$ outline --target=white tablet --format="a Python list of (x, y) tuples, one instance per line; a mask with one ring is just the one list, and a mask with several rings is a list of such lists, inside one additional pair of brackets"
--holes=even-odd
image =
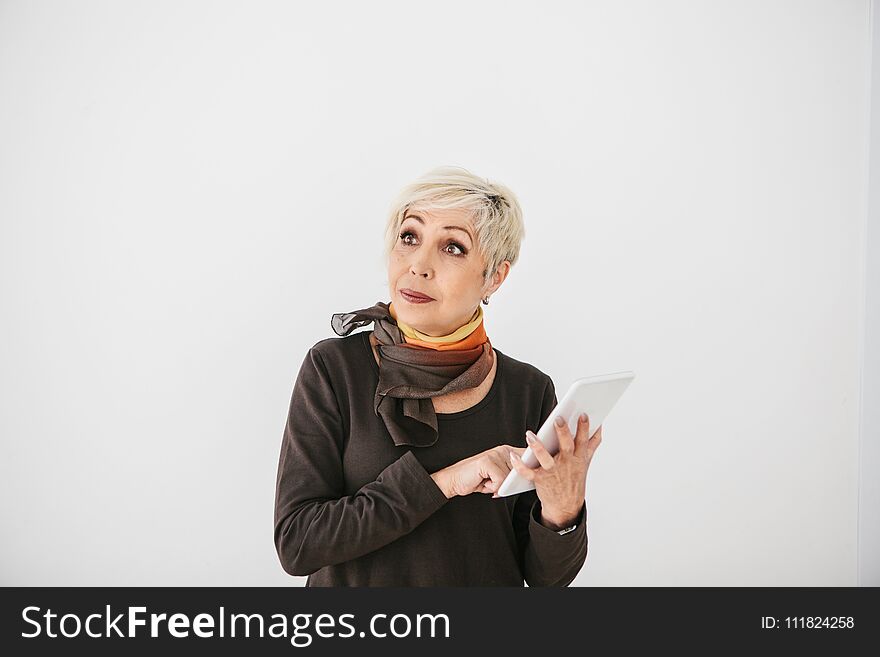
[[(554, 421), (560, 414), (568, 423), (572, 436), (576, 436), (578, 415), (584, 411), (589, 417), (591, 437), (602, 424), (616, 403), (635, 376), (633, 372), (627, 371), (597, 376), (580, 378), (574, 381), (563, 397), (549, 415), (536, 434), (551, 455), (558, 453), (559, 447)], [(497, 494), (500, 497), (521, 493), (535, 488), (534, 483), (523, 477), (513, 468), (502, 483)], [(527, 447), (521, 458), (525, 465), (534, 469), (540, 467), (540, 463), (532, 452), (531, 447)]]

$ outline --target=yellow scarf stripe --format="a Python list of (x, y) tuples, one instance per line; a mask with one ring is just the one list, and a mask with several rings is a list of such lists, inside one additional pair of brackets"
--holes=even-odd
[(459, 341), (471, 334), (480, 324), (483, 320), (483, 311), (481, 306), (478, 306), (470, 321), (449, 334), (444, 336), (433, 336), (427, 335), (415, 329), (399, 320), (393, 308), (393, 302), (389, 304), (389, 311), (403, 334), (408, 337), (430, 343), (451, 343)]

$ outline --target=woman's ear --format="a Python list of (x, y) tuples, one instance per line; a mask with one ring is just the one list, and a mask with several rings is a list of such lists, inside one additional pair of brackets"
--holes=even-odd
[(488, 287), (484, 288), (481, 298), (483, 298), (494, 293), (499, 288), (506, 278), (510, 270), (510, 263), (508, 260), (504, 260), (498, 267), (490, 280)]

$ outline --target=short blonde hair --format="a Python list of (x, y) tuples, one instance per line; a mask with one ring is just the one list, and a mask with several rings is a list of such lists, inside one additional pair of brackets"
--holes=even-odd
[(477, 238), (477, 248), (487, 262), (483, 274), (483, 286), (487, 285), (501, 263), (507, 259), (512, 266), (518, 261), (521, 242), (526, 237), (520, 204), (512, 191), (501, 183), (478, 177), (464, 168), (452, 166), (441, 166), (430, 170), (402, 189), (392, 203), (386, 227), (384, 256), (387, 261), (399, 237), (399, 231), (407, 210), (420, 210), (464, 208), (470, 211)]

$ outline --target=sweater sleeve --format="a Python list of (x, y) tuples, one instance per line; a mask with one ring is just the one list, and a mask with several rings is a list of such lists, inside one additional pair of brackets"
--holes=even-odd
[(343, 469), (344, 427), (337, 399), (319, 352), (312, 347), (304, 359), (293, 390), (287, 422), (283, 434), (276, 481), (274, 524), (274, 541), (283, 569), (289, 574), (299, 576), (309, 575), (325, 566), (348, 561), (375, 550), (408, 533), (446, 503), (447, 498), (412, 452), (408, 451), (381, 471), (375, 480), (363, 486), (355, 494), (345, 495)]
[[(515, 529), (521, 552), (525, 580), (530, 587), (547, 586), (568, 586), (574, 579), (584, 564), (587, 555), (588, 539), (586, 529), (586, 505), (585, 501), (576, 522), (578, 528), (562, 535), (540, 523), (541, 503), (534, 489), (519, 494), (514, 510)], [(539, 426), (532, 429), (536, 432), (557, 404), (554, 384), (549, 377), (544, 393)]]

